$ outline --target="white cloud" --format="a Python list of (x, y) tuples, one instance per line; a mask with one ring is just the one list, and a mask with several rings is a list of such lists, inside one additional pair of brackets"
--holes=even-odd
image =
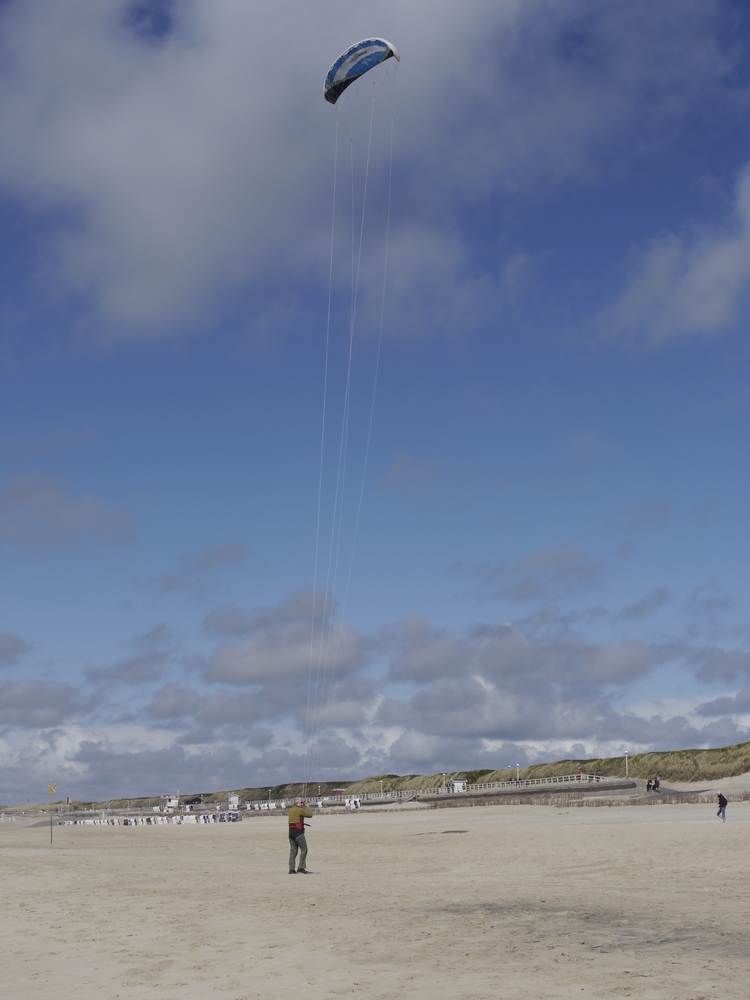
[(85, 547), (93, 541), (121, 542), (129, 540), (132, 534), (132, 526), (127, 515), (110, 508), (101, 501), (89, 496), (74, 496), (65, 484), (40, 474), (15, 476), (0, 492), (0, 545), (9, 543), (31, 549)]
[(0, 725), (27, 728), (48, 727), (55, 726), (72, 717), (80, 711), (81, 705), (78, 691), (70, 685), (47, 681), (33, 680), (9, 681), (0, 682)]
[(663, 587), (658, 587), (635, 603), (622, 608), (618, 616), (621, 619), (635, 621), (643, 619), (655, 613), (669, 601), (670, 595), (668, 589)]
[(0, 666), (6, 666), (17, 663), (20, 658), (27, 652), (28, 648), (27, 644), (18, 636), (14, 634), (6, 632), (0, 632)]
[[(214, 654), (208, 676), (210, 680), (242, 685), (285, 680), (289, 682), (307, 680), (311, 656), (310, 625), (308, 621), (278, 631), (261, 633), (241, 644), (224, 644)], [(340, 636), (338, 625), (333, 628), (332, 645), (338, 648), (337, 673), (347, 672), (360, 666), (364, 662), (363, 638), (343, 623)]]
[(603, 317), (603, 324), (614, 334), (644, 334), (655, 343), (686, 335), (715, 334), (730, 327), (742, 314), (750, 292), (750, 165), (747, 165), (738, 178), (733, 213), (723, 230), (696, 229), (687, 235), (667, 234), (657, 237), (647, 249), (636, 255), (627, 287), (618, 301)]
[(207, 576), (220, 567), (243, 565), (251, 555), (249, 545), (227, 543), (199, 553), (190, 553), (183, 556), (177, 570), (163, 573), (151, 580), (150, 585), (156, 591), (162, 593), (172, 593), (180, 590), (197, 597), (202, 596), (207, 590)]
[(176, 650), (169, 628), (163, 623), (155, 626), (143, 635), (137, 636), (125, 645), (133, 649), (134, 654), (107, 667), (87, 667), (84, 672), (87, 680), (92, 684), (103, 685), (111, 689), (114, 685), (125, 684), (136, 686), (144, 686), (159, 679), (165, 671)]
[[(316, 638), (314, 645), (311, 636), (312, 595), (304, 592), (293, 596), (279, 608), (260, 612), (244, 620), (247, 638), (243, 643), (230, 642), (222, 644), (214, 653), (207, 674), (208, 680), (239, 685), (275, 685), (306, 681), (321, 655), (324, 669), (341, 677), (359, 671), (370, 659), (371, 643), (365, 636), (350, 627), (344, 620), (333, 620), (331, 601), (326, 601), (326, 629), (321, 629), (320, 618), (324, 604), (324, 595), (318, 594), (316, 620)], [(243, 620), (241, 614), (216, 612), (206, 618), (213, 624), (235, 632)], [(291, 708), (296, 702), (293, 697), (286, 700)]]
[(577, 545), (567, 544), (552, 549), (546, 548), (539, 549), (524, 556), (511, 566), (501, 561), (491, 565), (455, 564), (453, 570), (476, 581), (478, 594), (488, 594), (497, 599), (523, 602), (564, 597), (600, 586), (604, 575), (604, 566)]

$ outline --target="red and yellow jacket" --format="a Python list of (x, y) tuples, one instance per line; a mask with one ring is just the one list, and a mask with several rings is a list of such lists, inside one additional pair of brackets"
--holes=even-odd
[(312, 818), (312, 811), (306, 806), (300, 807), (295, 805), (290, 808), (288, 815), (288, 822), (290, 830), (304, 830), (304, 818)]

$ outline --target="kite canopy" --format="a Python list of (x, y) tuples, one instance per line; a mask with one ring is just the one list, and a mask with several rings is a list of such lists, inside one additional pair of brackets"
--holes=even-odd
[(384, 39), (373, 38), (361, 41), (351, 47), (338, 57), (329, 70), (325, 80), (324, 89), (325, 100), (334, 105), (346, 88), (375, 66), (392, 57), (400, 62), (400, 57), (396, 48)]

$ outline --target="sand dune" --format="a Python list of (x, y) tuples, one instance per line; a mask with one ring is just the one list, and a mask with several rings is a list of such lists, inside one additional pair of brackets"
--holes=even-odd
[(719, 788), (726, 793), (737, 793), (750, 791), (750, 773), (745, 773), (729, 777), (699, 781), (684, 782), (670, 781), (662, 781), (663, 787), (680, 791), (696, 792), (706, 790), (713, 793)]
[(317, 816), (309, 833), (311, 876), (288, 876), (285, 818), (261, 815), (232, 826), (129, 828), (55, 828), (55, 845), (50, 849), (48, 828), (1, 825), (3, 966), (0, 987), (1, 997), (166, 997), (207, 996), (283, 998), (359, 995), (378, 998), (665, 997), (746, 997), (750, 980), (750, 947), (746, 923), (750, 905), (750, 803), (733, 803), (723, 826), (711, 806), (691, 805), (621, 808), (496, 807)]

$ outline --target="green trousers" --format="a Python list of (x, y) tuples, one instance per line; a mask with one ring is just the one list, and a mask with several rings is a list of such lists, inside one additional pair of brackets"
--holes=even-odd
[(302, 834), (295, 839), (289, 838), (290, 847), (289, 862), (289, 871), (294, 873), (298, 850), (300, 852), (299, 869), (303, 871), (306, 869), (306, 860), (308, 849), (305, 836)]

